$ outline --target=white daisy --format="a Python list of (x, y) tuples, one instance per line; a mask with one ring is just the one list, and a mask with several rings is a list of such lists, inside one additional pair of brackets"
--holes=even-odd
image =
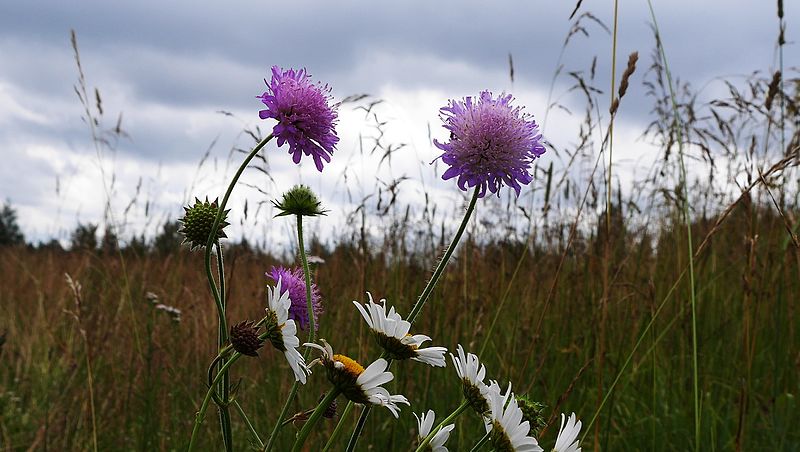
[(581, 448), (577, 439), (579, 433), (582, 425), (581, 421), (576, 421), (576, 417), (575, 413), (572, 413), (567, 420), (565, 425), (565, 416), (562, 412), (561, 417), (561, 426), (553, 452), (581, 452)]
[(462, 381), (462, 387), (463, 395), (473, 409), (481, 416), (490, 409), (487, 393), (489, 388), (484, 381), (486, 371), (485, 366), (481, 364), (477, 356), (471, 353), (465, 353), (460, 343), (457, 347), (458, 358), (450, 354), (458, 375)]
[[(427, 451), (438, 452), (448, 452), (448, 448), (443, 445), (449, 439), (450, 433), (456, 426), (453, 424), (448, 424), (440, 429), (433, 437), (429, 443)], [(419, 431), (419, 441), (422, 442), (430, 433), (435, 421), (435, 414), (433, 410), (427, 410), (429, 411), (418, 416), (414, 412), (414, 415), (417, 419)]]
[(268, 300), (266, 330), (265, 336), (269, 339), (273, 346), (283, 352), (294, 373), (296, 379), (305, 385), (307, 374), (311, 373), (298, 349), (300, 344), (297, 334), (297, 327), (294, 320), (288, 318), (291, 302), (288, 291), (281, 293), (281, 280), (279, 279), (275, 288), (267, 286), (268, 294)]
[(504, 395), (498, 387), (492, 386), (492, 390), (488, 392), (490, 408), (490, 415), (486, 422), (486, 431), (490, 433), (490, 438), (494, 448), (498, 452), (543, 452), (536, 439), (528, 435), (530, 431), (530, 425), (528, 421), (523, 421), (523, 414), (514, 397), (510, 385)]
[(318, 361), (326, 367), (328, 380), (350, 400), (357, 403), (383, 406), (390, 410), (395, 417), (399, 417), (399, 410), (398, 403), (410, 405), (407, 399), (401, 395), (392, 395), (381, 385), (390, 381), (394, 378), (393, 374), (387, 370), (388, 363), (385, 359), (381, 358), (369, 365), (366, 369), (354, 360), (344, 355), (334, 354), (331, 346), (325, 340), (321, 339), (322, 346), (310, 342), (303, 345), (321, 350), (322, 354)]
[(446, 367), (445, 356), (447, 349), (443, 347), (435, 347), (419, 348), (423, 343), (432, 340), (429, 336), (420, 334), (414, 335), (408, 334), (412, 324), (404, 319), (395, 311), (394, 307), (390, 307), (387, 314), (386, 309), (386, 299), (381, 299), (379, 304), (374, 302), (371, 293), (367, 292), (369, 301), (362, 306), (357, 300), (353, 302), (371, 329), (374, 336), (383, 349), (387, 351), (389, 358), (398, 360), (411, 359), (428, 364), (435, 367)]

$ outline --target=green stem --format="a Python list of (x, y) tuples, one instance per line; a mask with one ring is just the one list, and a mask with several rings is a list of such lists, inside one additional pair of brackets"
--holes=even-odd
[[(228, 341), (228, 333), (225, 309), (226, 305), (224, 297), (224, 273), (221, 248), (218, 239), (217, 232), (222, 220), (228, 200), (239, 178), (249, 163), (262, 148), (274, 137), (270, 134), (256, 145), (241, 164), (231, 181), (221, 202), (218, 206), (218, 210), (205, 246), (204, 259), (205, 270), (210, 290), (217, 306), (218, 320), (218, 344), (220, 348)], [(220, 361), (221, 391), (223, 404), (219, 405), (220, 409), (220, 415), (221, 429), (226, 450), (232, 450), (232, 444), (230, 420), (230, 416), (227, 404), (228, 400), (229, 375), (221, 369), (226, 368), (224, 358)], [(216, 285), (211, 264), (211, 254), (212, 248), (216, 243), (217, 259), (220, 282), (219, 290)], [(210, 391), (215, 392), (215, 388), (211, 387)], [(216, 403), (217, 395), (213, 394)]]
[(693, 393), (694, 404), (695, 450), (700, 450), (700, 435), (701, 431), (700, 418), (699, 385), (697, 328), (696, 298), (694, 266), (694, 253), (691, 226), (691, 221), (688, 203), (688, 183), (684, 158), (684, 147), (682, 129), (674, 87), (663, 43), (657, 23), (651, 0), (647, 0), (658, 42), (668, 84), (672, 106), (674, 126), (676, 130), (679, 149), (680, 172), (683, 189), (683, 212), (686, 225), (689, 266), (690, 298), (691, 302), (692, 336)]
[(312, 297), (312, 288), (310, 276), (310, 271), (305, 250), (302, 225), (302, 215), (297, 215), (297, 230), (299, 250), (303, 269), (306, 289), (306, 298), (309, 328), (309, 336), (308, 343), (315, 343), (315, 332), (316, 328)]
[(241, 406), (238, 401), (234, 400), (233, 399), (232, 403), (235, 408), (242, 419), (244, 421), (256, 443), (259, 448), (262, 448), (264, 445), (257, 432)]
[[(424, 289), (422, 293), (412, 308), (407, 320), (413, 324), (425, 304), (429, 298), (462, 236), (470, 218), (474, 212), (479, 193), (478, 187), (476, 187), (461, 223), (445, 253), (435, 269), (433, 274)], [(369, 405), (362, 411), (357, 424), (351, 435), (347, 448), (347, 452), (353, 451), (362, 432), (371, 409)], [(340, 423), (344, 421), (340, 419)]]
[(340, 393), (339, 389), (333, 388), (327, 392), (327, 393), (323, 399), (318, 405), (308, 420), (304, 425), (299, 434), (292, 449), (292, 452), (299, 452), (304, 444), (308, 436), (313, 428), (324, 413), (325, 411)]
[(241, 356), (238, 352), (234, 352), (231, 357), (220, 370), (215, 377), (203, 400), (200, 408), (196, 415), (191, 438), (187, 451), (190, 452), (193, 450), (200, 425), (201, 425), (216, 385), (220, 382), (224, 373)]
[(474, 212), (479, 193), (478, 186), (473, 190), (473, 194), (459, 228), (453, 238), (444, 255), (438, 264), (422, 293), (413, 307), (407, 319), (411, 323), (413, 324), (424, 305), (427, 301), (436, 285), (465, 230), (472, 213)]
[(455, 419), (469, 407), (469, 403), (466, 399), (462, 401), (461, 405), (435, 427), (431, 431), (420, 444), (416, 450), (416, 452), (420, 452), (424, 451), (426, 447), (437, 433), (447, 424)]
[(218, 309), (218, 314), (221, 328), (224, 332), (227, 341), (227, 325), (225, 315), (225, 307), (216, 286), (211, 266), (211, 250), (213, 245), (217, 238), (217, 230), (222, 220), (223, 214), (229, 198), (237, 181), (249, 163), (264, 146), (273, 138), (272, 133), (258, 143), (248, 155), (238, 169), (230, 183), (224, 196), (222, 201), (219, 205), (217, 215), (212, 226), (211, 231), (206, 244), (204, 258), (206, 274), (212, 294)]
[[(311, 288), (310, 271), (305, 250), (302, 225), (302, 215), (297, 215), (297, 231), (299, 248), (299, 252), (303, 268), (306, 290), (306, 294), (307, 310), (309, 318), (309, 342), (313, 343), (315, 340), (315, 331), (316, 327), (311, 294)], [(263, 449), (265, 452), (271, 450), (277, 438), (278, 433), (288, 412), (290, 405), (298, 390), (299, 386), (299, 382), (295, 381), (266, 445)], [(304, 358), (308, 360), (310, 349), (305, 349)]]
[[(229, 373), (225, 372), (219, 385), (218, 390), (222, 397), (217, 397), (217, 394), (213, 394), (213, 399), (219, 408), (219, 416), (224, 445), (227, 452), (233, 452), (233, 443), (231, 421), (229, 406), (230, 401), (229, 397), (230, 377)], [(217, 268), (219, 284), (219, 295), (221, 303), (223, 307), (223, 317), (225, 317), (225, 311), (227, 303), (225, 289), (224, 252), (218, 239), (215, 242)], [(222, 323), (220, 322), (218, 336), (218, 347), (222, 349), (227, 341), (227, 331), (223, 329)], [(218, 355), (220, 369), (225, 365), (225, 357)]]
[(480, 450), (485, 444), (489, 442), (490, 437), (491, 433), (491, 430), (485, 434), (475, 445), (471, 450), (470, 448), (470, 452), (476, 452)]
[(332, 446), (338, 436), (341, 432), (344, 422), (341, 421), (346, 418), (352, 410), (354, 406), (354, 403), (348, 402), (340, 417), (340, 419), (330, 437), (324, 447), (322, 452), (328, 452)]
[(267, 444), (264, 446), (263, 451), (266, 452), (271, 450), (276, 440), (284, 419), (285, 419), (292, 401), (297, 393), (299, 386), (299, 381), (295, 381), (293, 384), (289, 394), (278, 418), (268, 440)]

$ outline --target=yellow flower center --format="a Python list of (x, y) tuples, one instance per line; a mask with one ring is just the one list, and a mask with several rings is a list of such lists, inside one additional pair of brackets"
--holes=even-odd
[(346, 372), (356, 378), (365, 371), (364, 367), (354, 360), (346, 356), (338, 354), (333, 355), (333, 360), (341, 363), (344, 367), (342, 370)]

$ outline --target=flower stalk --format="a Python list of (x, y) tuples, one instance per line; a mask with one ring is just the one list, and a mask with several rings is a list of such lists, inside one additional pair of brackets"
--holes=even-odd
[(321, 418), (328, 407), (341, 392), (335, 387), (328, 391), (322, 401), (318, 404), (316, 408), (304, 425), (299, 434), (292, 449), (292, 452), (299, 452), (304, 444), (309, 434), (320, 418)]

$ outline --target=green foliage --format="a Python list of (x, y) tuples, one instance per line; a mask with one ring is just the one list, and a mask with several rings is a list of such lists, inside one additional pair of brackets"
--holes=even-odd
[(6, 201), (0, 213), (0, 246), (10, 246), (23, 245), (25, 242), (24, 237), (18, 224), (16, 210), (11, 206), (9, 201)]
[(98, 224), (86, 223), (88, 224), (78, 224), (78, 225), (71, 235), (71, 250), (81, 250), (92, 251), (96, 250), (98, 246), (97, 236)]

